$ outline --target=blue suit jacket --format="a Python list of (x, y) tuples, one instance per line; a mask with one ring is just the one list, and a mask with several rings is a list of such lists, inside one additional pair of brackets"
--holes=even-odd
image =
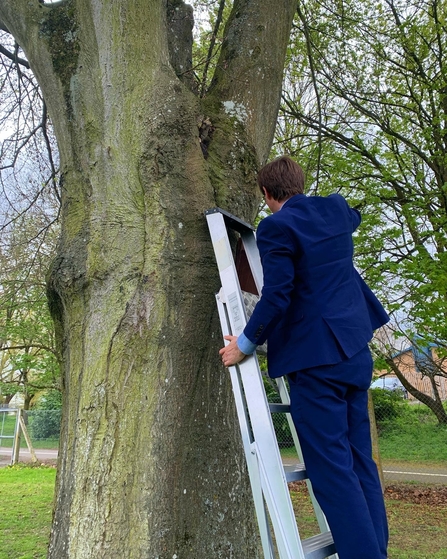
[(296, 195), (287, 200), (280, 211), (269, 216), (260, 222), (257, 232), (257, 242), (263, 267), (264, 283), (261, 297), (244, 331), (247, 338), (257, 345), (262, 345), (268, 338), (268, 364), (270, 377), (276, 377), (306, 368), (337, 363), (354, 355), (364, 347), (372, 337), (374, 330), (387, 322), (389, 318), (379, 301), (353, 267), (353, 247), (352, 234), (361, 222), (360, 212), (349, 207), (342, 195), (334, 194), (327, 197)]

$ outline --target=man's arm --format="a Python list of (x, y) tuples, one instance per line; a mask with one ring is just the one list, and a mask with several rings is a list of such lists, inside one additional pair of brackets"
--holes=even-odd
[(275, 220), (266, 217), (259, 225), (257, 233), (257, 240), (263, 271), (263, 287), (260, 300), (256, 306), (250, 319), (243, 332), (250, 342), (257, 345), (262, 345), (278, 322), (284, 317), (289, 308), (295, 284), (295, 263), (298, 257), (293, 241)]
[(224, 337), (230, 343), (219, 351), (225, 366), (231, 366), (241, 361), (245, 356), (254, 352), (257, 345), (262, 345), (267, 338), (269, 333), (283, 316), (290, 304), (291, 296), (294, 286), (295, 273), (294, 260), (294, 248), (293, 244), (284, 232), (272, 220), (266, 219), (259, 224), (257, 235), (257, 242), (262, 262), (264, 278), (264, 285), (260, 299), (243, 333), (237, 338), (233, 336)]

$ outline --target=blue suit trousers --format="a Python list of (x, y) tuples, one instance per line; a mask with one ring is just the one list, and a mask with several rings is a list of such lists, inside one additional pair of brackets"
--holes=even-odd
[(387, 559), (388, 531), (386, 513), (380, 481), (376, 465), (372, 458), (372, 450), (368, 412), (368, 394), (372, 373), (372, 359), (368, 346), (355, 355), (337, 364), (304, 369), (289, 375), (292, 417), (299, 437), (306, 467), (316, 497), (328, 521), (334, 540), (339, 559)]

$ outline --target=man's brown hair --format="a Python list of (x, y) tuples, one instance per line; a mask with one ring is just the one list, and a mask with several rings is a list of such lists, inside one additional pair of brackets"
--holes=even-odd
[(280, 202), (296, 194), (302, 194), (304, 190), (305, 175), (301, 167), (288, 156), (281, 156), (264, 166), (259, 172), (257, 176), (257, 180), (260, 190), (264, 195), (263, 186), (275, 200)]

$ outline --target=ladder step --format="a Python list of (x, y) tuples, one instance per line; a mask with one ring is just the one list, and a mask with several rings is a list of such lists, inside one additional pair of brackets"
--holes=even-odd
[(288, 404), (273, 403), (269, 403), (269, 408), (271, 413), (290, 413), (290, 405)]
[(312, 537), (306, 539), (302, 541), (304, 554), (306, 559), (324, 559), (336, 553), (335, 545), (334, 545), (331, 533), (329, 532), (325, 532)]
[(296, 464), (289, 466), (284, 466), (284, 470), (287, 482), (290, 483), (290, 482), (299, 481), (307, 479), (307, 474), (306, 469), (304, 464)]

